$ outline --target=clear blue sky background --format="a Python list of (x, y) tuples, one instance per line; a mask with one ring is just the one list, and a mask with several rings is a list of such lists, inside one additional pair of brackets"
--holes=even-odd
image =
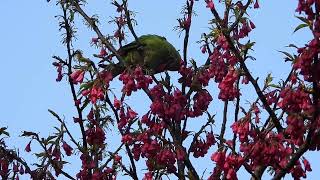
[[(28, 140), (18, 137), (23, 130), (39, 132), (45, 136), (53, 132), (52, 124), (59, 125), (47, 112), (48, 108), (52, 109), (64, 116), (75, 136), (79, 137), (78, 127), (73, 126), (72, 117), (75, 113), (67, 83), (55, 83), (56, 71), (52, 66), (52, 55), (65, 56), (64, 47), (60, 44), (61, 37), (58, 31), (58, 21), (54, 16), (61, 13), (59, 8), (52, 3), (48, 3), (44, 0), (22, 1), (2, 0), (0, 7), (0, 43), (1, 65), (0, 78), (1, 82), (0, 95), (2, 102), (0, 108), (0, 126), (7, 126), (12, 136), (8, 142), (11, 147), (19, 147), (23, 150)], [(293, 16), (298, 1), (286, 0), (260, 1), (261, 9), (249, 13), (257, 27), (251, 35), (252, 39), (257, 42), (253, 54), (258, 60), (249, 64), (254, 75), (259, 76), (263, 79), (268, 73), (272, 72), (276, 79), (284, 78), (288, 71), (290, 65), (283, 62), (283, 56), (276, 50), (285, 50), (285, 46), (291, 43), (301, 45), (308, 40), (309, 35), (306, 31), (293, 34), (293, 30), (299, 23)], [(131, 9), (137, 12), (138, 25), (135, 30), (139, 35), (152, 33), (164, 36), (178, 48), (182, 49), (182, 40), (172, 28), (177, 25), (176, 19), (181, 17), (179, 13), (185, 0), (164, 0), (160, 1), (140, 0), (130, 4)], [(195, 58), (199, 63), (204, 62), (206, 57), (199, 52), (199, 44), (194, 43), (199, 39), (202, 32), (207, 32), (208, 28), (207, 22), (211, 17), (201, 0), (194, 6), (197, 14), (191, 32), (189, 57)], [(89, 14), (96, 13), (101, 17), (101, 29), (106, 33), (110, 33), (114, 30), (114, 26), (106, 24), (114, 10), (106, 0), (94, 0), (86, 8)], [(99, 51), (89, 46), (90, 39), (95, 36), (93, 32), (85, 28), (79, 20), (78, 39), (74, 47), (84, 50), (88, 56)], [(319, 159), (319, 155), (315, 153), (307, 153), (314, 171), (308, 175), (308, 179), (316, 179), (320, 177), (320, 173), (317, 169)], [(201, 161), (196, 165), (201, 169), (211, 171), (214, 166), (212, 162), (207, 159)], [(135, 103), (134, 109), (143, 114), (145, 102), (137, 98), (130, 101)], [(69, 158), (76, 165), (69, 165), (70, 171), (74, 173), (78, 172), (79, 162), (77, 158)], [(119, 140), (116, 134), (107, 134), (109, 144), (115, 145)], [(30, 162), (34, 162), (30, 154), (20, 153)], [(241, 173), (238, 179), (248, 179), (245, 174)], [(214, 108), (214, 113), (222, 110)], [(288, 175), (285, 179), (292, 179)], [(270, 179), (267, 175), (264, 179)], [(217, 102), (217, 96), (214, 101)], [(246, 98), (250, 99), (250, 95)]]

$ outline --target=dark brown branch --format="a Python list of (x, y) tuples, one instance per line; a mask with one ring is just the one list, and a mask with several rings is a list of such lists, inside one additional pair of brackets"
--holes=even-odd
[[(73, 103), (77, 101), (77, 97), (74, 85), (70, 76), (72, 73), (72, 64), (73, 54), (71, 51), (71, 44), (72, 38), (71, 27), (69, 24), (69, 22), (67, 16), (67, 11), (63, 3), (61, 3), (61, 7), (63, 11), (63, 17), (65, 25), (66, 35), (66, 42), (68, 57), (68, 73), (69, 79), (68, 77), (70, 87), (71, 89), (73, 99)], [(87, 143), (86, 138), (84, 125), (83, 124), (82, 111), (79, 105), (75, 104), (79, 118), (80, 119), (79, 124), (81, 131), (83, 141), (84, 151), (87, 152)]]
[[(224, 104), (223, 116), (223, 120), (220, 133), (219, 137), (220, 141), (220, 142), (218, 146), (218, 151), (220, 152), (224, 151), (224, 136), (226, 127), (227, 119), (228, 102), (229, 101), (225, 101)], [(221, 175), (222, 171), (222, 168), (217, 165), (217, 173), (215, 174), (215, 178), (219, 179)]]
[(223, 144), (224, 140), (224, 136), (226, 128), (227, 118), (228, 102), (229, 101), (225, 101), (224, 104), (223, 116), (223, 120), (220, 133), (220, 141), (219, 148), (218, 146), (219, 151), (222, 151)]
[[(195, 2), (191, 1), (190, 0), (190, 4), (188, 0), (186, 1), (187, 5), (187, 16), (188, 14), (187, 20), (187, 22), (189, 17), (190, 19), (190, 23), (188, 27), (186, 28), (185, 29), (185, 35), (183, 45), (183, 60), (185, 67), (187, 64), (187, 57), (188, 47), (189, 35), (192, 19), (193, 3)], [(185, 90), (186, 86), (184, 82), (184, 81), (183, 79), (182, 88), (182, 93), (185, 94)]]
[(184, 160), (186, 166), (191, 173), (194, 178), (198, 180), (200, 179), (198, 174), (194, 167), (193, 166), (189, 158), (186, 158), (185, 161)]
[[(292, 156), (292, 157), (288, 163), (285, 167), (284, 169), (283, 169), (279, 172), (273, 177), (273, 180), (281, 180), (290, 170), (296, 163), (299, 159), (308, 149), (311, 143), (311, 134), (309, 131), (308, 137), (307, 135), (306, 141)], [(320, 134), (318, 133), (317, 133), (318, 135)]]
[[(46, 157), (48, 157), (49, 162), (51, 166), (55, 169), (56, 169), (63, 175), (69, 179), (76, 180), (75, 178), (74, 178), (66, 172), (56, 165), (55, 161), (52, 159), (52, 155), (48, 152), (48, 150), (44, 144), (42, 142), (39, 137), (40, 136), (36, 136), (35, 138), (40, 145), (43, 149), (46, 155)], [(61, 138), (62, 135), (59, 135), (61, 136), (57, 138)]]
[(191, 150), (194, 145), (194, 144), (197, 139), (201, 134), (205, 128), (214, 122), (214, 121), (213, 117), (212, 119), (210, 119), (206, 122), (207, 123), (203, 125), (200, 129), (194, 136), (190, 146), (188, 150), (187, 156), (190, 156)]
[(67, 65), (67, 62), (60, 58), (61, 57), (55, 56), (53, 56), (51, 57), (57, 60), (61, 63), (65, 65)]
[(25, 168), (25, 171), (30, 174), (31, 178), (35, 179), (36, 178), (36, 174), (33, 173), (33, 172), (25, 161), (17, 155), (15, 151), (11, 150), (5, 149), (5, 147), (0, 146), (0, 156), (9, 157), (7, 158), (13, 159), (17, 161), (22, 164)]
[[(289, 81), (291, 76), (294, 71), (294, 69), (292, 68), (285, 81), (284, 82), (282, 87), (280, 91), (284, 89)], [(276, 110), (278, 103), (280, 99), (280, 97), (279, 95), (274, 103), (274, 105), (272, 109), (274, 111)], [(263, 132), (269, 123), (271, 118), (272, 117), (269, 117), (265, 123), (262, 129)], [(277, 119), (282, 119), (280, 118), (279, 118)]]
[[(138, 180), (138, 178), (135, 164), (134, 159), (128, 144), (125, 144), (125, 147), (129, 157), (132, 168), (132, 169), (129, 174), (133, 179)], [(107, 93), (105, 93), (105, 100), (107, 103), (111, 108), (116, 118), (117, 122), (118, 124), (120, 120), (118, 115), (117, 111), (111, 102), (109, 97)], [(122, 132), (120, 128), (119, 131), (122, 136), (124, 134), (123, 131)]]
[(227, 33), (229, 33), (234, 30), (234, 29), (238, 24), (242, 18), (245, 13), (246, 13), (247, 9), (252, 1), (253, 0), (248, 0), (246, 4), (243, 8), (239, 15), (234, 22), (228, 29)]
[(100, 168), (100, 171), (102, 171), (114, 157), (113, 155), (118, 153), (120, 151), (124, 144), (122, 143), (111, 155), (109, 159), (107, 160), (106, 161)]
[(123, 60), (122, 58), (112, 44), (107, 40), (98, 27), (93, 19), (88, 16), (83, 10), (80, 6), (77, 1), (73, 0), (71, 0), (72, 3), (75, 9), (85, 20), (92, 28), (95, 31), (99, 38), (102, 42), (108, 49), (109, 50), (115, 55), (120, 62), (123, 62)]
[(71, 140), (78, 148), (83, 154), (85, 152), (82, 152), (82, 147), (81, 149), (79, 145), (73, 137), (66, 125), (64, 121), (60, 118), (60, 116), (53, 111), (49, 109), (47, 110), (55, 117), (56, 117), (57, 120), (62, 124)]
[(184, 43), (183, 50), (183, 59), (186, 66), (187, 63), (187, 55), (188, 45), (189, 35), (191, 24), (192, 20), (191, 22), (193, 7), (193, 1), (190, 1), (191, 4), (190, 5), (188, 0), (187, 2), (187, 13), (188, 17), (186, 18), (190, 18), (190, 23), (189, 27), (186, 28), (185, 31)]
[(225, 37), (230, 47), (231, 52), (232, 52), (239, 61), (241, 69), (243, 69), (246, 75), (253, 86), (260, 100), (263, 104), (265, 108), (271, 117), (272, 121), (275, 125), (277, 129), (278, 132), (282, 132), (283, 131), (283, 127), (281, 125), (279, 120), (276, 115), (272, 110), (268, 104), (265, 96), (261, 90), (257, 82), (253, 77), (250, 72), (245, 63), (245, 60), (241, 55), (239, 51), (235, 46), (234, 43), (227, 30), (227, 27), (223, 27), (223, 24), (221, 19), (218, 13), (215, 9), (211, 9), (211, 11), (213, 14), (217, 22), (216, 23), (217, 26), (222, 33)]
[[(239, 95), (236, 99), (236, 102), (234, 114), (234, 122), (237, 122), (239, 117), (237, 116), (239, 116), (240, 102), (240, 97)], [(236, 133), (234, 133), (233, 138), (233, 150), (235, 153), (236, 144), (236, 140), (237, 136)], [(240, 80), (240, 76), (239, 76), (237, 81), (236, 83), (236, 87), (239, 92), (240, 92), (240, 86), (239, 88)]]
[(134, 37), (136, 42), (138, 42), (139, 44), (138, 37), (135, 32), (133, 27), (131, 18), (130, 17), (130, 11), (128, 9), (127, 5), (128, 1), (126, 0), (122, 0), (123, 4), (126, 17), (128, 27), (131, 33)]
[[(318, 73), (317, 69), (319, 61), (319, 53), (316, 53), (316, 54), (313, 59), (312, 76), (312, 89), (313, 89), (312, 93), (313, 107), (315, 111), (314, 111), (311, 123), (311, 125), (304, 144), (292, 155), (292, 157), (286, 166), (286, 167), (276, 174), (273, 178), (273, 180), (279, 180), (285, 176), (291, 169), (296, 163), (303, 154), (309, 149), (310, 145), (312, 145), (312, 136), (316, 137), (320, 135), (320, 131), (319, 131), (315, 134), (314, 135), (315, 129), (314, 123), (317, 122), (320, 112), (319, 108), (319, 104), (320, 90), (318, 86), (318, 82), (319, 80), (317, 79)], [(315, 13), (317, 18), (318, 18), (320, 10), (320, 2), (316, 0), (315, 5)], [(317, 35), (314, 38), (318, 39)]]

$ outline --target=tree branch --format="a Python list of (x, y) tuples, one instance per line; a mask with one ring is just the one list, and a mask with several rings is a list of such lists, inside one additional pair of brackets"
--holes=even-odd
[(107, 40), (98, 27), (93, 19), (88, 16), (83, 10), (80, 6), (78, 2), (74, 0), (71, 0), (72, 4), (73, 5), (75, 10), (81, 15), (92, 28), (96, 33), (103, 44), (105, 44), (108, 49), (109, 50), (115, 55), (120, 62), (124, 62), (122, 58), (112, 44)]
[(232, 52), (239, 61), (241, 69), (243, 69), (246, 75), (253, 86), (259, 98), (263, 104), (265, 108), (271, 117), (273, 122), (274, 123), (276, 127), (278, 132), (282, 132), (283, 131), (283, 127), (281, 125), (279, 120), (276, 115), (272, 110), (268, 104), (266, 98), (262, 92), (257, 82), (253, 77), (250, 72), (245, 63), (245, 59), (243, 59), (239, 51), (235, 46), (226, 27), (224, 27), (221, 19), (217, 11), (213, 8), (211, 11), (217, 21), (216, 24), (218, 28), (222, 33), (225, 37), (230, 47), (231, 52)]

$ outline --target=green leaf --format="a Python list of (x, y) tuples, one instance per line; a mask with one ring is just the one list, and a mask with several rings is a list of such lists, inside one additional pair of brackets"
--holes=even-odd
[(299, 16), (294, 16), (306, 24), (310, 24), (309, 20), (307, 18)]
[(255, 42), (252, 42), (248, 41), (248, 42), (245, 46), (246, 49), (252, 49), (252, 48), (255, 44)]
[(83, 105), (81, 107), (82, 110), (85, 109), (90, 102), (90, 100), (89, 99), (85, 99)]
[(292, 60), (293, 62), (294, 58), (290, 53), (283, 51), (277, 51), (283, 53), (285, 55), (291, 60)]
[(297, 46), (293, 44), (289, 44), (289, 45), (285, 47), (293, 47), (298, 49), (298, 47)]
[(299, 30), (305, 27), (309, 27), (309, 25), (307, 24), (301, 24), (299, 25), (295, 28), (294, 33)]
[(92, 87), (94, 83), (93, 81), (89, 82), (83, 83), (80, 85), (80, 91), (88, 89)]
[(53, 110), (49, 109), (48, 108), (49, 114), (50, 112), (53, 116), (58, 118), (59, 117), (58, 114), (56, 114)]
[(70, 21), (73, 21), (74, 19), (74, 11), (71, 11), (70, 9)]
[(234, 11), (235, 18), (238, 18), (240, 14), (240, 12), (238, 8), (235, 8)]
[(49, 136), (49, 138), (48, 136), (46, 140), (49, 141), (57, 137), (55, 136)]
[(197, 65), (195, 60), (193, 59), (191, 59), (190, 62), (195, 69), (197, 69)]
[(61, 164), (69, 164), (69, 162), (65, 161), (60, 161)]
[(0, 127), (0, 135), (5, 134), (6, 136), (10, 136), (8, 132), (6, 130), (7, 128), (6, 127), (2, 127), (1, 129)]
[(47, 145), (48, 144), (55, 144), (57, 142), (55, 141), (48, 141)]
[(170, 76), (167, 71), (166, 73), (165, 71), (165, 76), (166, 74), (165, 78), (165, 82), (168, 84), (170, 84)]
[(58, 127), (54, 127), (58, 132), (59, 134), (61, 132), (59, 128)]
[(90, 64), (92, 62), (87, 58), (82, 57), (78, 58), (78, 60), (79, 62), (88, 63)]
[(38, 157), (37, 158), (43, 157), (47, 154), (44, 152), (40, 153), (36, 153), (34, 154)]
[(38, 136), (36, 133), (27, 131), (23, 131), (22, 135), (20, 136), (27, 136), (25, 137), (34, 136)]
[(273, 78), (271, 75), (271, 73), (269, 73), (265, 80), (265, 83), (268, 85), (272, 82)]
[(270, 87), (276, 88), (280, 88), (280, 86), (275, 84), (269, 84)]

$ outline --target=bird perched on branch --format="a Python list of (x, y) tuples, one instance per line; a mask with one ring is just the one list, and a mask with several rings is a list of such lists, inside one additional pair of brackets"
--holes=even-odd
[(110, 64), (105, 66), (105, 68), (111, 71), (114, 78), (115, 77), (120, 74), (128, 67), (133, 67), (138, 65), (142, 67), (145, 72), (148, 72), (148, 74), (154, 74), (166, 71), (178, 71), (180, 66), (181, 58), (179, 53), (174, 47), (174, 46), (167, 41), (166, 38), (156, 35), (144, 35), (139, 37), (137, 41), (134, 41), (122, 47), (118, 51), (119, 55), (121, 56), (123, 61), (116, 64)]

